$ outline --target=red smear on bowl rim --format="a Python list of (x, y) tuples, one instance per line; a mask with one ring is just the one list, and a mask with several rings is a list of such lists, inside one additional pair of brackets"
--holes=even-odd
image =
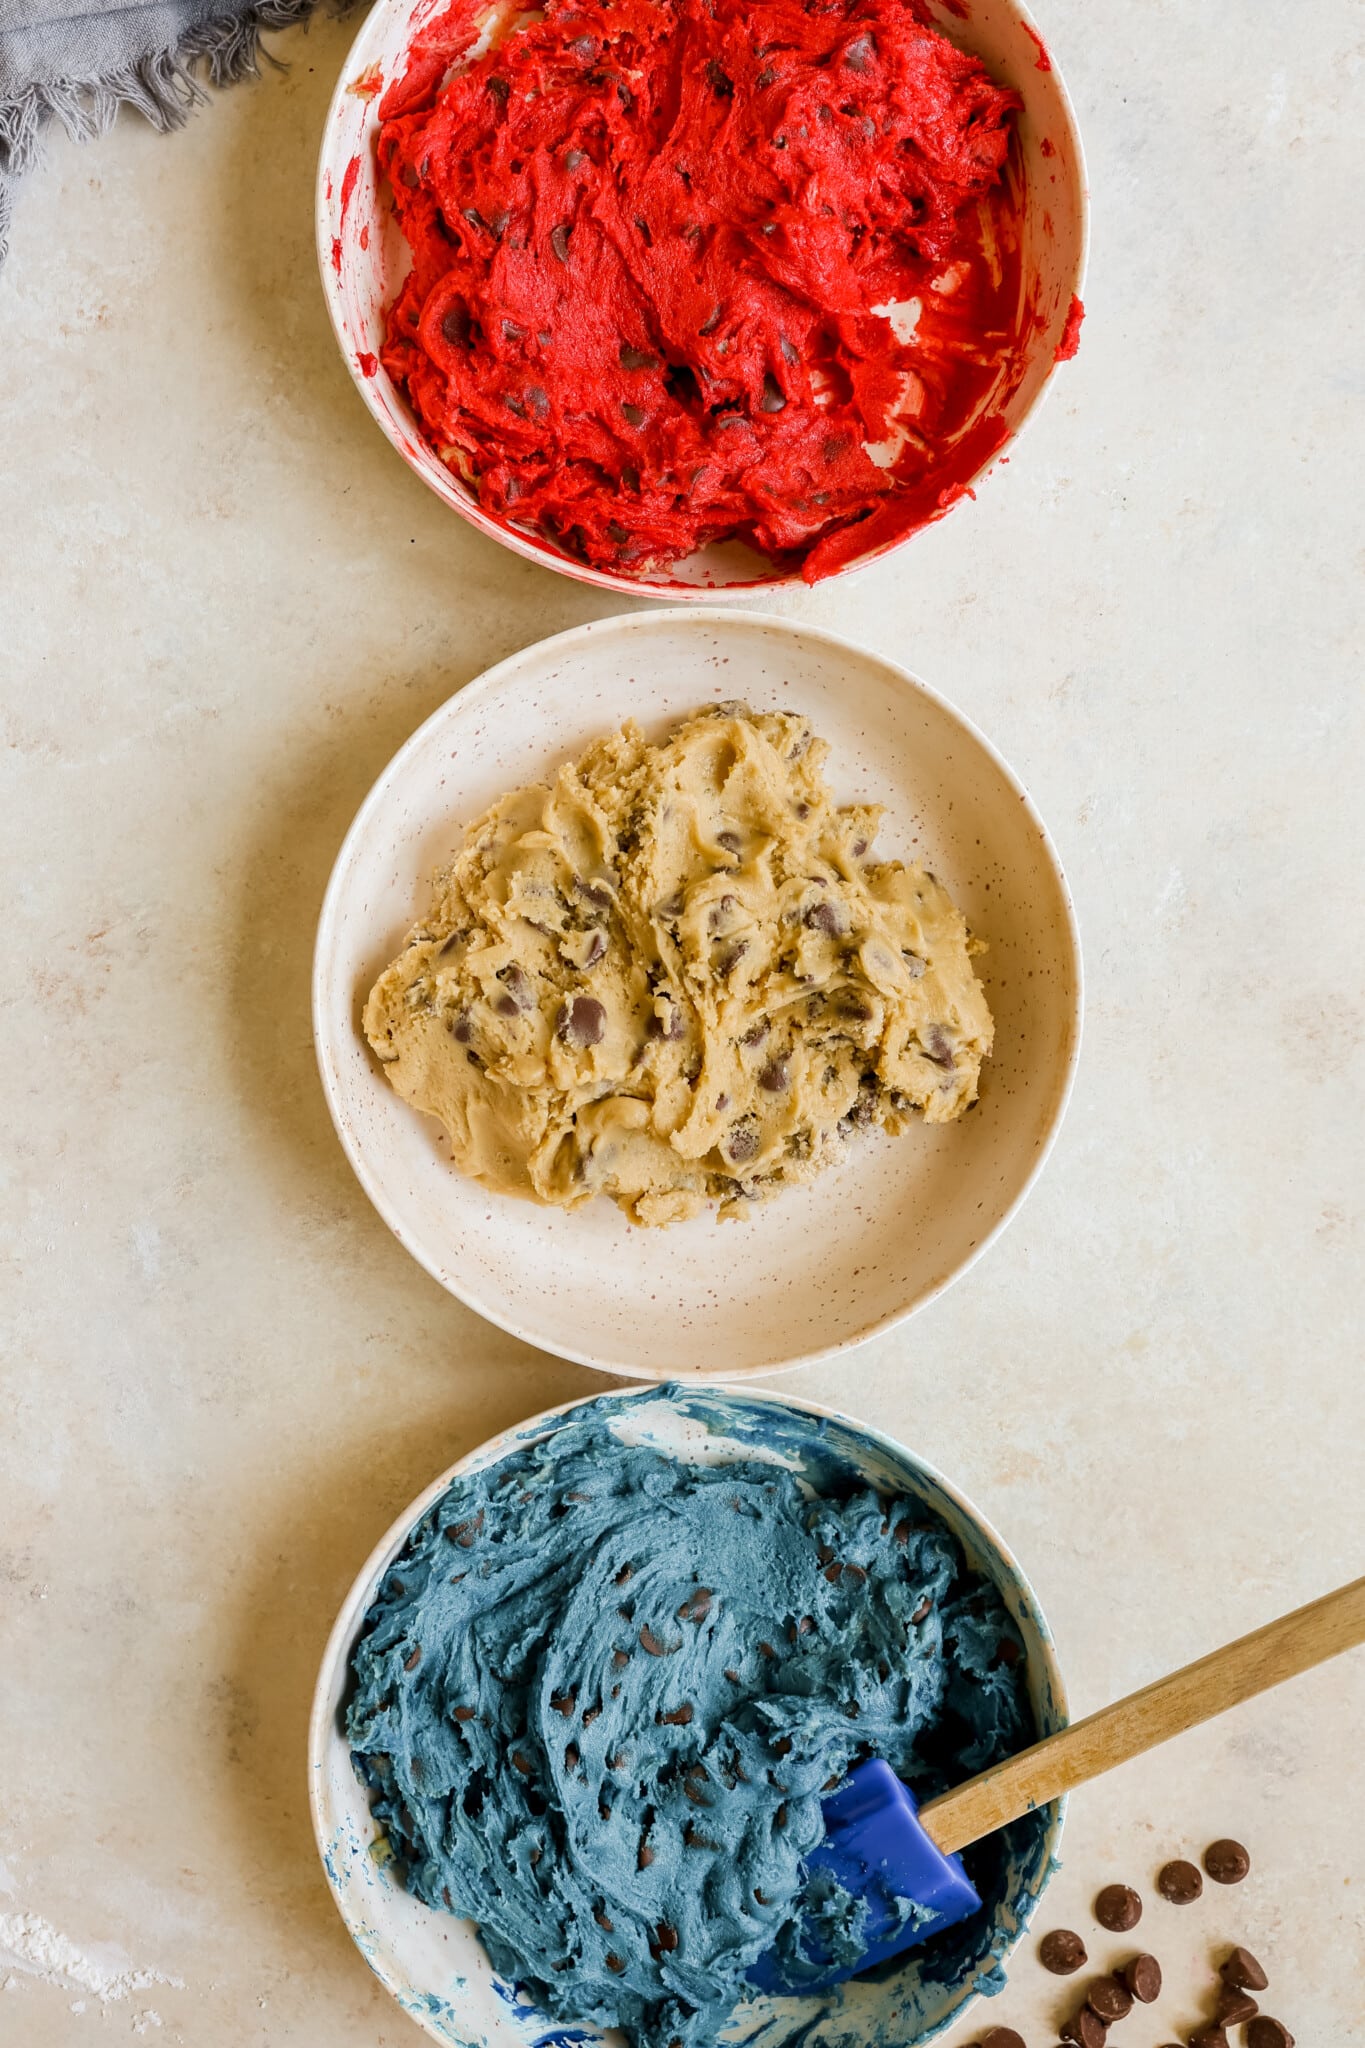
[(1031, 27), (1021, 23), (1025, 32), (1036, 46), (1038, 54), (1035, 68), (1044, 72), (1050, 72), (1052, 68), (1050, 58), (1040, 35)]
[(1074, 293), (1071, 299), (1063, 332), (1055, 353), (1055, 361), (1060, 362), (1073, 359), (1079, 350), (1081, 329), (1085, 314), (1083, 302)]

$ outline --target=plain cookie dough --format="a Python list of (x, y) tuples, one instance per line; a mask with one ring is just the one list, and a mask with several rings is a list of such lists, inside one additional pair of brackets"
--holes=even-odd
[(801, 717), (727, 704), (704, 709), (654, 746), (633, 723), (591, 745), (553, 780), (508, 794), (471, 828), (452, 867), (437, 874), (431, 911), (372, 989), (364, 1013), (365, 1034), (398, 1093), (446, 1126), (457, 1165), (489, 1188), (566, 1207), (606, 1194), (640, 1224), (667, 1225), (718, 1199), (724, 1215), (817, 1175), (861, 1125), (901, 1134), (916, 1117), (947, 1123), (972, 1105), (994, 1027), (971, 957), (978, 948), (943, 887), (926, 869), (871, 857), (879, 806), (835, 807), (820, 771), (828, 750)]

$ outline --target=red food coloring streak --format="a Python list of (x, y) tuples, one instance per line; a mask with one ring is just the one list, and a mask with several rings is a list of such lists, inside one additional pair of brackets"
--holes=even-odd
[(368, 67), (362, 74), (347, 87), (348, 93), (364, 100), (372, 100), (383, 90), (384, 81), (381, 66), (376, 62)]
[(342, 246), (339, 238), (333, 238), (331, 249), (331, 260), (333, 269), (339, 278), (341, 273), (342, 263)]
[(370, 235), (368, 221), (361, 226), (358, 239), (359, 245), (362, 252), (368, 250)]
[(377, 358), (373, 353), (362, 351), (357, 353), (356, 360), (363, 376), (367, 379), (373, 378), (377, 372), (379, 366)]
[(1085, 314), (1083, 302), (1078, 296), (1072, 295), (1063, 332), (1055, 353), (1055, 361), (1060, 362), (1074, 358), (1079, 349), (1081, 328)]
[[(468, 458), (480, 508), (598, 567), (639, 575), (667, 567), (713, 539), (740, 538), (811, 583), (941, 517), (1009, 436), (1003, 412), (1026, 367), (1022, 343), (1037, 310), (1020, 289), (1019, 176), (1007, 168), (1017, 99), (901, 0), (841, 0), (830, 12), (808, 13), (799, 0), (722, 1), (694, 10), (675, 0), (560, 0), (472, 63), (464, 63), (483, 0), (457, 0), (415, 34), (404, 70), (381, 99), (378, 159), (414, 264), (388, 311), (381, 359), (436, 449)], [(921, 303), (913, 333), (901, 340), (875, 306)]]
[(1055, 154), (1054, 146), (1049, 138), (1044, 137), (1040, 144), (1040, 153), (1045, 158), (1052, 158)]
[(341, 225), (344, 231), (347, 212), (356, 187), (361, 167), (361, 159), (357, 154), (349, 160), (343, 178), (341, 193)]
[(1033, 28), (1022, 25), (1025, 32), (1035, 44), (1038, 54), (1035, 68), (1043, 72), (1051, 72), (1052, 66), (1048, 53), (1040, 35)]

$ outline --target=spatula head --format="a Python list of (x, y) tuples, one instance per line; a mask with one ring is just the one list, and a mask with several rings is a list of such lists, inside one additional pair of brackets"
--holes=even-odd
[[(884, 1761), (873, 1759), (855, 1768), (841, 1786), (822, 1803), (827, 1836), (805, 1859), (806, 1899), (797, 1934), (797, 1960), (770, 1949), (749, 1971), (749, 1980), (760, 1988), (773, 1993), (808, 1993), (832, 1987), (954, 1925), (980, 1909), (982, 1904), (958, 1857), (943, 1854), (920, 1825), (915, 1798)], [(839, 1938), (832, 1938), (823, 1906), (838, 1896), (829, 1880), (867, 1908), (850, 1918), (845, 1913)]]

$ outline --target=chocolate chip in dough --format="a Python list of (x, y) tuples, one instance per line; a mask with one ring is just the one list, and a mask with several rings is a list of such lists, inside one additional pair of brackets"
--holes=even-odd
[(1249, 1853), (1243, 1845), (1230, 1838), (1220, 1838), (1205, 1849), (1203, 1861), (1206, 1872), (1217, 1883), (1228, 1885), (1240, 1882), (1247, 1876), (1251, 1867)]
[(977, 2048), (1025, 2048), (1025, 2044), (1021, 2035), (1014, 2029), (1002, 2026), (991, 2028), (982, 2038)]
[(1202, 1895), (1203, 1879), (1198, 1867), (1185, 1859), (1175, 1859), (1166, 1863), (1158, 1874), (1157, 1889), (1168, 1902), (1182, 1905), (1192, 1903)]
[(605, 1034), (606, 1012), (602, 1003), (590, 996), (575, 996), (571, 1000), (561, 1004), (556, 1021), (556, 1031), (564, 1042), (575, 1049), (586, 1049), (601, 1042)]
[(1138, 1894), (1131, 1888), (1121, 1884), (1112, 1884), (1103, 1888), (1096, 1898), (1094, 1908), (1095, 1916), (1100, 1925), (1110, 1932), (1127, 1932), (1137, 1925), (1142, 1915), (1142, 1903)]
[(1247, 1991), (1224, 1986), (1220, 1992), (1216, 2014), (1218, 2023), (1225, 2027), (1243, 2025), (1259, 2013), (1258, 2003)]
[(1063, 2039), (1076, 2044), (1076, 2048), (1104, 2048), (1107, 2030), (1105, 2024), (1087, 2004), (1064, 2022), (1059, 2030)]
[(1056, 1975), (1071, 1975), (1087, 1962), (1087, 1952), (1081, 1939), (1073, 1930), (1057, 1929), (1045, 1935), (1039, 1945), (1039, 1959), (1045, 1969)]
[(1259, 1991), (1267, 1988), (1269, 1980), (1263, 1967), (1250, 1951), (1240, 1945), (1234, 1947), (1220, 1967), (1220, 1974), (1225, 1984), (1231, 1988), (1253, 1991)]
[(1111, 1976), (1098, 1979), (1090, 1988), (1087, 1994), (1087, 2002), (1093, 2012), (1107, 2025), (1111, 2024), (1126, 2017), (1132, 2011), (1133, 1997), (1125, 1985)]
[(790, 1079), (790, 1062), (785, 1058), (779, 1057), (768, 1061), (758, 1073), (758, 1086), (766, 1092), (775, 1093), (783, 1092), (788, 1086)]
[(1119, 1973), (1122, 1982), (1134, 1999), (1146, 2004), (1155, 2002), (1162, 1989), (1162, 1972), (1158, 1960), (1150, 1953), (1140, 1953), (1129, 1960)]
[(1245, 2037), (1247, 2048), (1294, 2048), (1294, 2037), (1287, 2027), (1279, 2020), (1266, 2015), (1258, 2015), (1248, 2023)]
[(731, 1164), (740, 1164), (753, 1158), (757, 1152), (759, 1143), (757, 1133), (751, 1129), (740, 1126), (729, 1134), (724, 1150)]

